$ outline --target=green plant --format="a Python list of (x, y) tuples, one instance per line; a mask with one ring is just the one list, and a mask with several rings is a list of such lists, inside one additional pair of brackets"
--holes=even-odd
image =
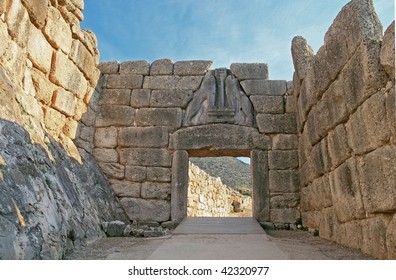
[(313, 236), (319, 236), (319, 231), (320, 230), (316, 229), (312, 232)]

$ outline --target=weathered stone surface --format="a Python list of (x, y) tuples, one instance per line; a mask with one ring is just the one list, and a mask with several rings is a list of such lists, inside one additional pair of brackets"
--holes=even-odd
[(142, 182), (146, 180), (146, 178), (147, 168), (143, 166), (126, 166), (125, 171), (125, 179), (135, 182)]
[(124, 222), (120, 221), (110, 221), (107, 227), (107, 231), (106, 233), (108, 237), (122, 237), (124, 236), (124, 232), (126, 225)]
[(106, 78), (104, 85), (104, 88), (117, 89), (137, 89), (142, 88), (143, 80), (143, 76), (141, 75), (119, 74), (109, 74)]
[(132, 182), (125, 180), (118, 180), (110, 179), (109, 181), (112, 189), (117, 196), (118, 197), (128, 197), (139, 198), (141, 193), (141, 183), (137, 182)]
[(65, 116), (58, 111), (51, 108), (47, 108), (45, 111), (45, 117), (44, 119), (45, 125), (52, 133), (52, 135), (59, 135), (59, 134), (62, 130), (62, 129), (66, 122), (66, 116)]
[(310, 211), (308, 212), (302, 212), (301, 215), (302, 220), (304, 225), (310, 229), (319, 229), (320, 225), (321, 217), (322, 216), (320, 211)]
[(147, 167), (147, 180), (153, 182), (170, 182), (171, 180), (171, 170), (170, 168), (154, 167)]
[(35, 27), (31, 27), (29, 31), (27, 49), (29, 59), (30, 59), (35, 67), (39, 69), (45, 73), (49, 73), (51, 65), (53, 51), (51, 46), (43, 35), (40, 30), (36, 29)]
[(108, 178), (119, 179), (124, 179), (124, 174), (125, 168), (123, 165), (116, 163), (98, 163), (102, 171)]
[(131, 94), (131, 90), (129, 89), (103, 89), (100, 94), (99, 101), (99, 105), (128, 105), (130, 104)]
[(298, 192), (300, 188), (299, 179), (299, 174), (297, 170), (270, 170), (269, 173), (269, 189), (271, 193), (294, 193)]
[(273, 151), (269, 151), (268, 156), (269, 168), (272, 169), (297, 169), (299, 164), (298, 157), (298, 152), (296, 151), (283, 151), (271, 150)]
[(262, 96), (254, 95), (249, 97), (252, 103), (256, 113), (273, 114), (283, 114), (284, 112), (284, 100), (282, 96)]
[(256, 117), (257, 124), (260, 132), (263, 133), (282, 133), (286, 134), (291, 133), (297, 133), (297, 127), (295, 114), (279, 114), (275, 115), (269, 114), (258, 114)]
[(395, 25), (395, 21), (392, 22), (392, 23), (387, 29), (384, 34), (381, 50), (380, 57), (380, 61), (382, 66), (383, 66), (390, 78), (394, 78), (395, 76)]
[(131, 98), (130, 105), (135, 108), (149, 107), (150, 106), (150, 102), (151, 90), (149, 89), (133, 89), (132, 92)]
[(321, 210), (328, 207), (333, 206), (329, 177), (330, 176), (326, 175), (321, 177), (314, 180), (310, 185), (306, 187), (301, 189), (301, 209), (304, 211)]
[(145, 108), (137, 110), (136, 117), (135, 121), (138, 126), (161, 126), (168, 127), (171, 129), (176, 129), (181, 127), (182, 117), (182, 110), (179, 108)]
[(142, 185), (141, 193), (141, 197), (143, 198), (150, 199), (167, 199), (170, 194), (171, 187), (169, 183), (149, 182), (144, 182)]
[(27, 42), (27, 38), (26, 34), (29, 34), (30, 25), (29, 16), (26, 9), (25, 9), (20, 0), (10, 1), (8, 6), (7, 13), (5, 13), (5, 18), (10, 36), (15, 40), (18, 45), (22, 47), (22, 48), (26, 46)]
[(241, 82), (241, 85), (244, 90), (248, 96), (253, 95), (270, 95), (274, 96), (281, 95), (285, 94), (287, 90), (287, 82), (282, 80), (246, 80)]
[(154, 200), (131, 198), (121, 198), (120, 201), (127, 213), (130, 220), (153, 221), (161, 222), (168, 221), (170, 217), (170, 201), (162, 200)]
[(341, 124), (336, 127), (333, 131), (329, 132), (328, 139), (328, 149), (332, 164), (332, 167), (336, 167), (340, 165), (342, 163), (348, 158), (349, 158), (351, 154), (351, 150), (348, 145), (346, 130), (343, 124)]
[(73, 93), (70, 92), (63, 89), (59, 89), (54, 92), (54, 93), (52, 97), (52, 107), (63, 113), (67, 116), (69, 117), (74, 115), (74, 112), (76, 105), (77, 100)]
[(211, 61), (197, 60), (193, 60), (191, 61), (179, 61), (175, 63), (174, 64), (174, 75), (185, 76), (196, 76), (205, 75), (206, 73), (210, 68), (213, 62)]
[[(373, 218), (366, 219), (362, 221), (363, 234), (362, 251), (366, 253), (376, 257), (380, 259), (386, 259), (388, 255), (387, 248), (387, 243), (386, 236), (387, 228), (389, 223), (389, 219), (386, 216), (380, 215)], [(394, 252), (395, 248), (388, 248)]]
[(102, 148), (114, 148), (117, 146), (118, 132), (117, 128), (113, 127), (109, 127), (107, 128), (96, 128), (94, 139), (94, 141), (95, 147)]
[(138, 148), (125, 148), (120, 150), (120, 163), (131, 166), (146, 166), (167, 167), (171, 167), (172, 153), (167, 150), (163, 149)]
[(337, 231), (336, 229), (337, 234), (335, 235), (333, 239), (338, 243), (345, 246), (352, 248), (358, 249), (362, 247), (363, 237), (363, 231), (362, 224), (360, 220), (356, 220), (358, 221), (353, 221), (337, 225)]
[(63, 128), (62, 132), (68, 137), (71, 139), (75, 139), (76, 137), (79, 124), (78, 122), (70, 118), (68, 118), (64, 127)]
[(296, 134), (277, 134), (273, 136), (272, 141), (272, 146), (274, 150), (297, 150), (298, 148), (298, 138)]
[(293, 62), (297, 76), (298, 77), (300, 82), (305, 78), (306, 73), (307, 69), (311, 66), (313, 59), (314, 53), (311, 47), (307, 42), (306, 39), (300, 36), (293, 37), (291, 50), (292, 54)]
[(339, 224), (335, 211), (335, 206), (331, 207), (330, 207), (323, 209), (321, 216), (320, 224), (319, 229), (320, 237), (331, 240), (332, 239), (336, 238), (337, 232), (339, 228)]
[(268, 65), (264, 63), (234, 63), (230, 65), (230, 68), (232, 72), (240, 81), (248, 79), (262, 79), (267, 80), (268, 78)]
[(285, 193), (287, 194), (276, 195), (270, 198), (270, 208), (273, 209), (293, 208), (295, 208), (299, 206), (300, 202), (300, 194), (296, 193)]
[(157, 60), (152, 63), (150, 69), (150, 75), (172, 75), (173, 73), (173, 64), (172, 60), (168, 59), (159, 59), (161, 60)]
[(300, 214), (298, 210), (296, 209), (271, 209), (270, 212), (270, 216), (271, 222), (276, 223), (288, 223), (293, 224), (296, 220), (296, 219), (300, 217)]
[(392, 260), (396, 259), (396, 215), (394, 215), (392, 221), (388, 224), (388, 228), (386, 234), (387, 246), (388, 252), (388, 256), (387, 258)]
[(150, 107), (158, 107), (173, 108), (175, 107), (186, 108), (193, 96), (193, 92), (191, 91), (168, 90), (153, 90), (151, 94), (150, 101)]
[(126, 128), (121, 128), (119, 134), (119, 145), (122, 147), (128, 147), (157, 148), (166, 147), (168, 144), (168, 140), (169, 136), (168, 133), (168, 129), (164, 127), (130, 127)]
[(47, 39), (54, 48), (60, 49), (67, 54), (70, 52), (72, 43), (72, 34), (70, 26), (64, 19), (58, 9), (51, 7), (48, 10), (48, 18), (44, 30), (43, 30), (45, 34)]
[(202, 80), (203, 76), (169, 76), (163, 75), (165, 76), (146, 76), (144, 79), (143, 88), (152, 89), (157, 89), (186, 90), (193, 90), (193, 91), (197, 90)]
[(96, 127), (117, 126), (133, 126), (135, 119), (135, 109), (128, 106), (104, 105), (100, 107), (98, 112), (95, 124), (96, 124)]
[(112, 61), (108, 62), (101, 62), (98, 67), (102, 75), (103, 74), (114, 74), (118, 73), (119, 69), (119, 62), (117, 61)]
[(251, 168), (253, 176), (252, 179), (252, 183), (253, 197), (259, 197), (262, 199), (254, 199), (252, 208), (253, 212), (253, 217), (262, 222), (267, 222), (272, 221), (270, 217), (270, 194), (269, 185), (268, 162), (268, 156), (267, 152), (256, 150), (251, 151)]
[(119, 73), (122, 74), (129, 74), (144, 75), (148, 75), (149, 73), (150, 65), (147, 61), (143, 60), (139, 60), (137, 61), (127, 61), (123, 62), (120, 64)]
[(91, 84), (92, 86), (96, 86), (100, 73), (97, 67), (96, 57), (92, 55), (82, 42), (78, 40), (73, 40), (73, 41), (70, 53), (70, 58), (75, 62), (77, 66), (85, 75)]
[(177, 222), (181, 222), (187, 214), (187, 198), (189, 178), (189, 156), (187, 152), (179, 150), (174, 152), (172, 163), (172, 171), (171, 194), (171, 220)]
[(114, 149), (99, 148), (95, 148), (92, 154), (95, 159), (99, 162), (115, 163), (118, 162), (118, 154), (116, 150)]
[(323, 140), (313, 147), (310, 158), (307, 160), (312, 162), (312, 166), (313, 168), (312, 170), (314, 178), (316, 178), (330, 171), (331, 167), (331, 163), (330, 158), (328, 153), (327, 142), (327, 138), (323, 139)]
[(47, 0), (40, 1), (30, 0), (22, 0), (22, 2), (25, 6), (26, 7), (30, 17), (30, 19), (35, 26), (36, 24), (36, 27), (40, 28), (44, 27), (45, 21), (47, 17), (48, 11), (48, 5), (49, 1)]

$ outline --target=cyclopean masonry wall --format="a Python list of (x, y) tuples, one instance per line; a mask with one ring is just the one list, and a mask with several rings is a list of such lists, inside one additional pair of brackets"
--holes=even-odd
[(268, 80), (267, 64), (231, 64), (231, 70), (221, 69), (209, 70), (211, 61), (183, 61), (174, 63), (167, 59), (154, 61), (151, 65), (145, 61), (109, 62), (100, 64), (103, 82), (96, 122), (93, 154), (105, 173), (131, 220), (148, 220), (160, 223), (169, 222), (177, 223), (187, 215), (188, 156), (251, 156), (253, 195), (253, 215), (260, 221), (279, 223), (293, 223), (300, 214), (297, 208), (299, 201), (298, 158), (295, 113), (295, 99), (291, 95), (290, 82)]
[(388, 28), (383, 38), (381, 25), (373, 9), (372, 1), (354, 0), (343, 8), (326, 34), (324, 44), (315, 56), (303, 37), (293, 38), (292, 51), (295, 68), (294, 87), (298, 102), (299, 153), (301, 181), (301, 206), (303, 222), (310, 228), (319, 230), (320, 236), (363, 251), (379, 258), (396, 259), (396, 189), (395, 72), (394, 23)]

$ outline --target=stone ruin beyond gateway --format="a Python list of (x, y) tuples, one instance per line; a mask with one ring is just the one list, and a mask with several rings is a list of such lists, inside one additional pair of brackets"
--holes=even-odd
[(267, 64), (231, 64), (231, 70), (221, 68), (210, 71), (211, 61), (184, 61), (173, 63), (167, 59), (154, 61), (150, 66), (146, 61), (110, 62), (101, 64), (100, 69), (103, 76), (99, 102), (100, 106), (96, 121), (96, 130), (93, 154), (110, 181), (112, 187), (131, 220), (165, 222), (180, 222), (187, 214), (188, 166), (189, 157), (243, 156), (251, 158), (253, 198), (253, 215), (258, 221), (278, 223), (293, 223), (299, 215), (297, 208), (299, 199), (298, 162), (295, 107), (295, 99), (292, 95), (291, 84), (284, 81), (268, 80)]

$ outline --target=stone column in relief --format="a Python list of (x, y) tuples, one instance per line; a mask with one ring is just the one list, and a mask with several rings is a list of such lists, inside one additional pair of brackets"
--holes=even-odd
[(270, 220), (270, 215), (269, 210), (270, 206), (269, 183), (268, 157), (268, 153), (266, 151), (254, 150), (251, 153), (251, 163), (252, 177), (253, 199), (253, 215), (257, 220), (262, 222), (266, 222)]
[(187, 202), (188, 182), (189, 178), (188, 174), (189, 162), (189, 157), (187, 152), (183, 150), (179, 150), (174, 152), (172, 163), (172, 179), (171, 202), (171, 217), (172, 221), (180, 222), (186, 217), (187, 213)]

